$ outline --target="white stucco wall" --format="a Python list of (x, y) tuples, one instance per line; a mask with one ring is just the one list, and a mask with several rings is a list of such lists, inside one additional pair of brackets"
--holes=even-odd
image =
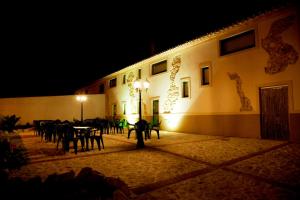
[[(24, 124), (28, 122), (30, 123), (34, 120), (54, 120), (58, 119), (63, 120), (68, 120), (72, 121), (74, 118), (80, 120), (81, 116), (81, 103), (77, 101), (75, 95), (69, 95), (65, 96), (59, 96), (37, 97), (6, 98), (0, 98), (0, 115), (12, 115), (14, 114), (21, 117), (20, 123)], [(104, 118), (105, 114), (105, 96), (102, 94), (95, 95), (87, 95), (87, 101), (83, 103), (83, 117), (84, 119), (100, 117), (100, 118)]]
[[(174, 82), (179, 89), (179, 96), (173, 109), (172, 114), (198, 115), (217, 114), (259, 114), (259, 88), (268, 85), (272, 85), (289, 84), (290, 90), (289, 109), (290, 113), (300, 113), (300, 81), (299, 77), (300, 71), (300, 58), (295, 64), (290, 64), (281, 72), (272, 75), (265, 73), (265, 68), (271, 56), (261, 47), (262, 39), (266, 37), (271, 29), (272, 23), (279, 19), (292, 15), (298, 15), (294, 9), (263, 16), (258, 20), (249, 21), (240, 26), (235, 26), (230, 28), (215, 36), (197, 44), (184, 48), (178, 47), (170, 52), (166, 52), (153, 57), (105, 77), (102, 81), (106, 83), (107, 107), (107, 115), (111, 115), (111, 104), (117, 104), (117, 112), (120, 116), (122, 112), (121, 106), (123, 101), (128, 103), (139, 100), (136, 92), (134, 97), (129, 96), (129, 86), (122, 84), (122, 77), (125, 73), (127, 77), (130, 72), (134, 73), (136, 79), (138, 70), (142, 68), (142, 79), (147, 79), (151, 85), (147, 92), (143, 92), (143, 102), (146, 106), (143, 111), (143, 115), (152, 115), (152, 109), (151, 100), (159, 97), (160, 113), (164, 112), (163, 106), (168, 97), (168, 90), (170, 87), (170, 77), (173, 59), (178, 55), (181, 59), (181, 65)], [(256, 33), (256, 47), (243, 50), (223, 56), (219, 55), (219, 40), (245, 31), (250, 29), (254, 29)], [(300, 56), (299, 22), (297, 17), (293, 24), (287, 28), (281, 35), (284, 43), (291, 45)], [(242, 89), (245, 95), (251, 102), (253, 109), (252, 111), (240, 112), (241, 103), (236, 88), (236, 81), (229, 78), (228, 73), (238, 73), (242, 81)], [(201, 76), (201, 63), (211, 62), (211, 86), (200, 86)], [(168, 64), (168, 71), (155, 75), (151, 75), (151, 65), (163, 60), (167, 60)], [(190, 78), (191, 98), (181, 98), (181, 78)], [(117, 87), (109, 88), (108, 83), (111, 78), (117, 78)]]
[[(296, 138), (300, 141), (299, 123), (300, 117), (300, 27), (299, 12), (293, 7), (285, 9), (275, 10), (234, 25), (186, 43), (134, 64), (109, 75), (99, 80), (93, 85), (83, 88), (77, 92), (82, 92), (86, 89), (95, 92), (100, 84), (105, 84), (106, 104), (106, 116), (111, 116), (112, 105), (117, 104), (117, 116), (126, 117), (132, 123), (138, 120), (137, 108), (138, 96), (137, 91), (130, 95), (130, 88), (128, 83), (122, 84), (123, 75), (135, 74), (133, 80), (137, 80), (138, 69), (142, 69), (142, 79), (150, 81), (150, 88), (142, 93), (142, 117), (150, 121), (153, 114), (152, 101), (159, 98), (159, 113), (163, 129), (168, 130), (192, 132), (211, 134), (260, 138), (260, 111), (259, 88), (267, 86), (273, 86), (288, 85), (288, 106), (290, 117), (290, 138)], [(253, 29), (255, 33), (255, 47), (246, 49), (220, 56), (220, 40), (243, 33)], [(211, 84), (207, 86), (201, 86), (201, 66), (205, 63), (210, 63)], [(151, 75), (151, 65), (167, 59), (167, 72)], [(190, 98), (182, 97), (181, 79), (190, 80)], [(171, 73), (178, 69), (171, 64), (180, 57), (180, 66), (173, 82), (170, 78)], [(109, 88), (109, 80), (117, 77), (117, 87)], [(265, 67), (274, 69), (279, 68), (275, 73), (266, 73)], [(171, 110), (164, 106), (165, 102), (174, 102)], [(126, 116), (123, 116), (123, 107), (124, 101), (127, 105)], [(267, 45), (262, 45), (262, 39), (267, 40)], [(228, 73), (235, 74), (232, 81)], [(269, 35), (276, 35), (280, 37), (274, 38)]]

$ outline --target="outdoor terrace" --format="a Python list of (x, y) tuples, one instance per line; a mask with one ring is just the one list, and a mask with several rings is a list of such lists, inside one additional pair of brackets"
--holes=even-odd
[(105, 149), (96, 149), (85, 152), (78, 152), (76, 156), (72, 149), (64, 154), (61, 150), (56, 150), (56, 143), (41, 141), (40, 137), (34, 136), (33, 131), (20, 132), (22, 143), (27, 150), (30, 159), (29, 163), (21, 168), (10, 173), (10, 177), (20, 177), (25, 180), (39, 175), (44, 180), (52, 173), (62, 174), (73, 170), (77, 175), (83, 167), (89, 167), (109, 177), (118, 177), (128, 185), (132, 193), (130, 199), (299, 199), (300, 193), (300, 144), (290, 143), (286, 141), (280, 141), (256, 139), (213, 136), (161, 131), (159, 140), (156, 133), (152, 133), (152, 138), (146, 141), (144, 149), (136, 149), (135, 133), (127, 140), (127, 134), (104, 134), (104, 141)]

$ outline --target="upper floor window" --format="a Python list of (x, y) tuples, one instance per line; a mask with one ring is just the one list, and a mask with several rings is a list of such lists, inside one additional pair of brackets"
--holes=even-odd
[(141, 73), (142, 69), (138, 69), (138, 79), (141, 79)]
[(126, 74), (124, 74), (123, 77), (122, 83), (125, 84), (126, 84)]
[(105, 88), (104, 84), (100, 84), (99, 88), (99, 92), (100, 94), (104, 94)]
[(187, 81), (183, 81), (182, 84), (182, 96), (183, 98), (188, 97), (189, 97), (189, 86)]
[(152, 70), (151, 68), (152, 75), (158, 74), (164, 72), (168, 71), (167, 70), (167, 60), (165, 60), (160, 62), (159, 62), (152, 65)]
[(113, 78), (115, 79), (111, 79), (109, 82), (109, 86), (110, 88), (115, 87), (116, 87), (117, 83), (117, 78)]
[(234, 36), (220, 40), (220, 54), (221, 56), (236, 52), (242, 50), (250, 48), (255, 47), (255, 30), (250, 30), (245, 32), (244, 32)]

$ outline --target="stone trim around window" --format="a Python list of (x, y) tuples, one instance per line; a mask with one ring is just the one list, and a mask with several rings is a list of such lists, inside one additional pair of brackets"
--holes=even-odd
[(180, 89), (181, 93), (179, 94), (181, 94), (181, 98), (186, 98), (190, 99), (191, 97), (191, 78), (189, 77), (183, 77), (185, 78), (181, 78), (180, 81), (181, 81), (180, 86), (181, 84)]

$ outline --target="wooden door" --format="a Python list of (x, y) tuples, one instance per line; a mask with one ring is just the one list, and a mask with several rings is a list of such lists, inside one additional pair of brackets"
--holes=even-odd
[(264, 139), (278, 139), (287, 140), (289, 137), (288, 105), (288, 86), (284, 85), (282, 86), (266, 87), (260, 88), (260, 97), (261, 119), (261, 137)]
[(152, 105), (153, 109), (153, 119), (152, 119), (154, 123), (159, 123), (159, 100), (157, 99), (158, 100), (153, 100), (153, 107)]

